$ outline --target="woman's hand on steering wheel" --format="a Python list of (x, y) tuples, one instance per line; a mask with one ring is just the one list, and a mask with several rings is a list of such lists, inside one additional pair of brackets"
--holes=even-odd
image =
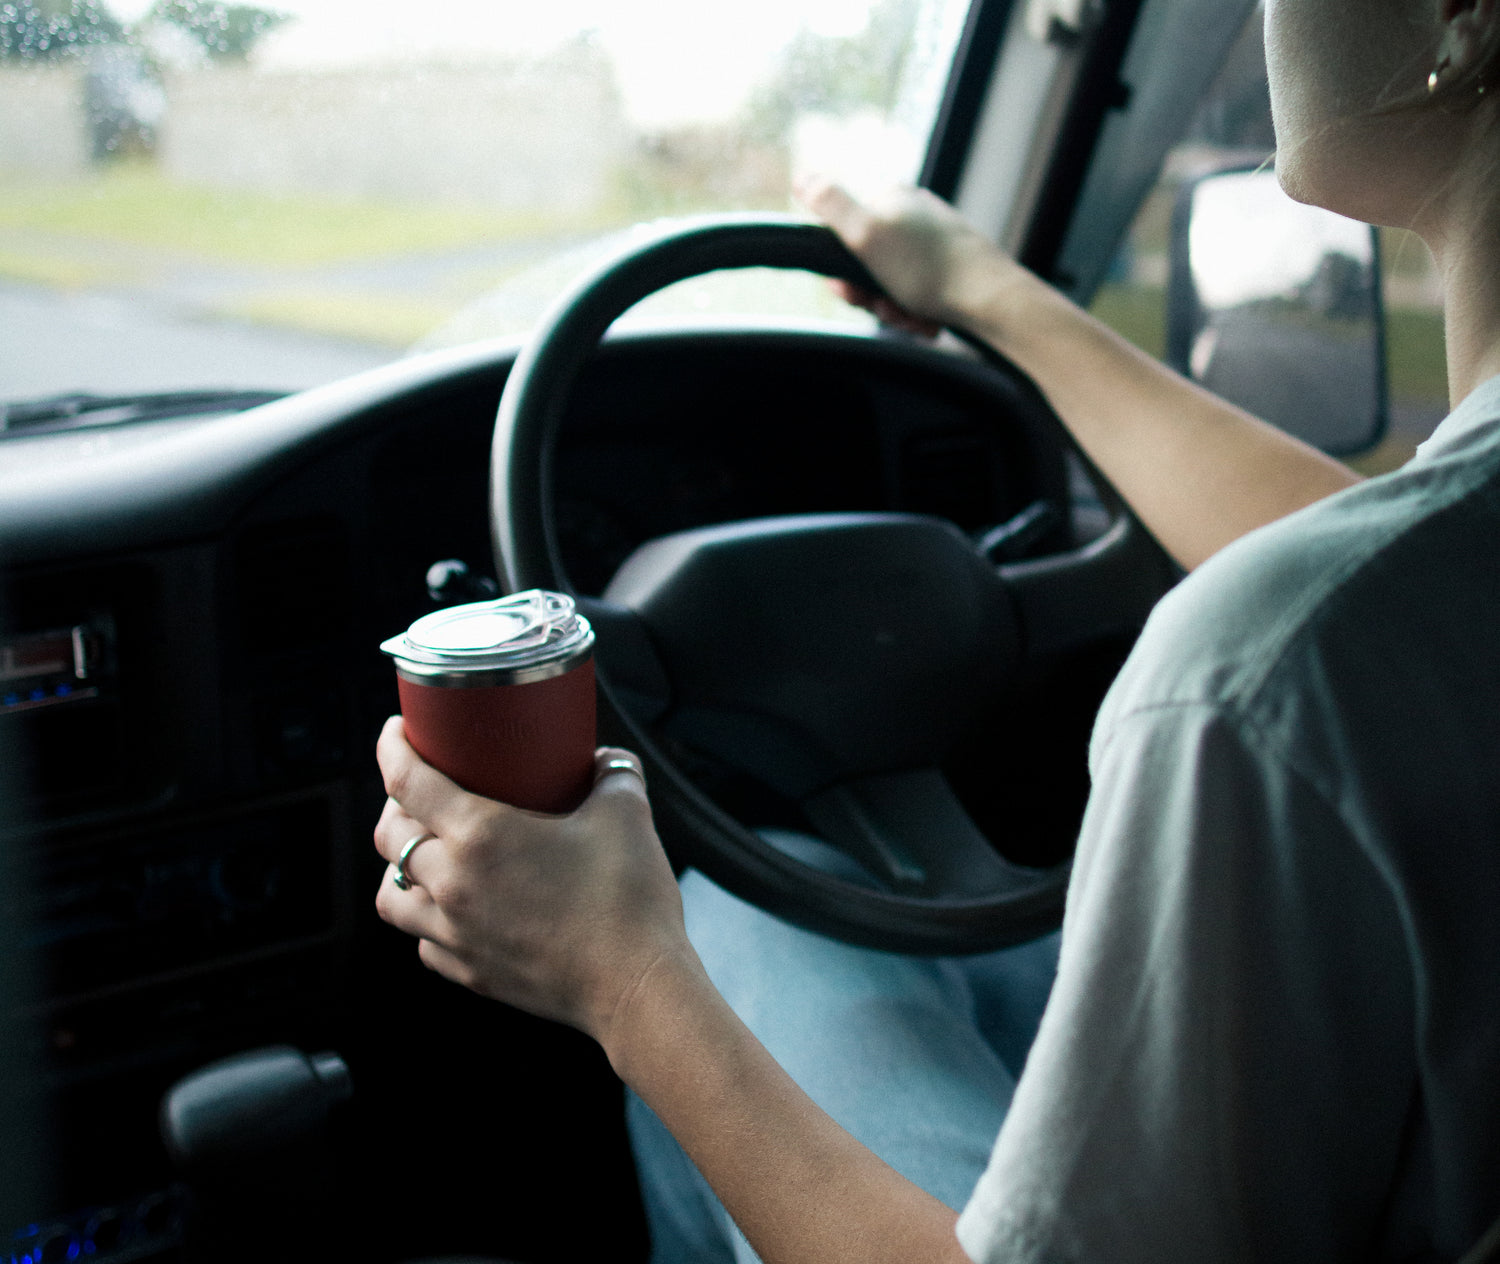
[(999, 302), (1041, 283), (980, 233), (948, 204), (923, 188), (894, 187), (877, 198), (858, 200), (839, 184), (817, 175), (798, 180), (795, 193), (805, 207), (828, 225), (886, 289), (887, 295), (875, 295), (840, 280), (833, 284), (846, 300), (875, 314), (884, 323), (925, 336), (935, 335), (945, 324), (979, 331)]

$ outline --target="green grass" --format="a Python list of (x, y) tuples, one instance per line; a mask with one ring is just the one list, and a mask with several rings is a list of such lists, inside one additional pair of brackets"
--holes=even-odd
[(130, 277), (126, 270), (66, 256), (0, 249), (0, 277), (64, 291), (79, 291), (122, 282)]
[(451, 306), (406, 296), (332, 292), (315, 294), (262, 294), (223, 304), (218, 309), (222, 315), (251, 322), (352, 339), (402, 350), (423, 337), (452, 315)]
[(1389, 308), (1386, 313), (1387, 333), (1387, 366), (1391, 395), (1396, 398), (1418, 400), (1447, 400), (1447, 386), (1443, 316), (1440, 311), (1411, 308)]
[(555, 233), (585, 224), (585, 215), (572, 225), (550, 215), (299, 196), (284, 196), (200, 187), (172, 182), (148, 164), (120, 164), (75, 182), (44, 181), (9, 173), (0, 184), (0, 232), (22, 230), (98, 242), (182, 252), (221, 262), (275, 266), (306, 266), (404, 254), (430, 252)]
[(1104, 323), (1151, 356), (1160, 359), (1166, 355), (1166, 303), (1164, 289), (1133, 284), (1107, 284), (1099, 290), (1090, 306), (1091, 313)]

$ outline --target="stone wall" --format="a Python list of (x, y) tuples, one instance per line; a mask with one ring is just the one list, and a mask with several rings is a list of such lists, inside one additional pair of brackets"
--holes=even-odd
[(258, 72), (241, 66), (210, 69), (168, 80), (169, 106), (158, 153), (164, 172), (184, 182), (274, 192), (483, 205), (506, 209), (552, 211), (588, 208), (607, 195), (630, 142), (612, 79), (597, 67), (561, 61), (536, 64), (417, 66), (325, 72)]
[[(587, 49), (567, 50), (541, 61), (443, 64), (313, 71), (273, 71), (244, 66), (213, 66), (169, 75), (156, 155), (164, 173), (185, 183), (277, 193), (438, 202), (547, 213), (589, 209), (611, 194), (632, 144), (610, 65)], [(0, 174), (8, 170), (55, 177), (83, 174), (90, 163), (81, 65), (70, 63), (56, 66), (0, 69)]]
[(30, 67), (17, 66), (0, 69), (0, 175), (7, 171), (17, 171), (64, 179), (84, 172), (89, 162), (89, 143), (83, 105), (83, 67), (75, 62)]

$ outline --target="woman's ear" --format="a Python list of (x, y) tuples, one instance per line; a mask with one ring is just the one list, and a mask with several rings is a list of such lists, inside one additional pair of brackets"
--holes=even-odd
[(1450, 89), (1462, 91), (1474, 85), (1483, 93), (1486, 78), (1500, 42), (1500, 0), (1441, 0), (1439, 15), (1441, 34), (1434, 65), (1428, 81), (1429, 94)]

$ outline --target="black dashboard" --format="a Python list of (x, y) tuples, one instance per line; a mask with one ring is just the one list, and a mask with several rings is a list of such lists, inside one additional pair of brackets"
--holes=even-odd
[[(393, 676), (377, 644), (432, 607), (424, 577), (446, 558), (489, 572), (488, 474), (491, 428), (514, 348), (492, 346), (415, 359), (240, 414), (0, 438), (0, 752), (14, 776), (0, 815), (0, 842), (21, 864), (23, 897), (14, 913), (39, 962), (34, 993), (20, 1011), (43, 1071), (54, 1158), (40, 1216), (71, 1224), (102, 1206), (157, 1200), (173, 1181), (152, 1123), (158, 1097), (174, 1076), (211, 1058), (272, 1040), (341, 1050), (363, 1098), (443, 1072), (423, 1096), (446, 1141), (494, 1129), (515, 1150), (504, 1190), (451, 1172), (411, 1178), (408, 1221), (387, 1221), (379, 1250), (430, 1254), (424, 1227), (439, 1207), (448, 1248), (472, 1249), (509, 1216), (499, 1245), (521, 1255), (581, 1178), (631, 1201), (614, 1084), (587, 1043), (484, 1004), (422, 974), (408, 944), (376, 920), (371, 899), (382, 870), (368, 840), (383, 797), (371, 753), (380, 722), (397, 708)], [(737, 330), (618, 337), (604, 347), (577, 388), (550, 472), (558, 551), (577, 592), (597, 595), (634, 547), (670, 531), (753, 517), (838, 510), (894, 510), (946, 517), (977, 537), (1043, 501), (1057, 511), (1032, 547), (1045, 552), (1077, 544), (1076, 471), (1021, 385), (962, 356), (904, 342), (829, 333)], [(372, 1104), (351, 1126), (350, 1152), (424, 1144)], [(643, 1231), (627, 1211), (625, 1228), (599, 1226), (599, 1250), (629, 1259)], [(1078, 687), (1084, 716), (1113, 659)], [(1081, 742), (1071, 719), (1046, 750)]]

